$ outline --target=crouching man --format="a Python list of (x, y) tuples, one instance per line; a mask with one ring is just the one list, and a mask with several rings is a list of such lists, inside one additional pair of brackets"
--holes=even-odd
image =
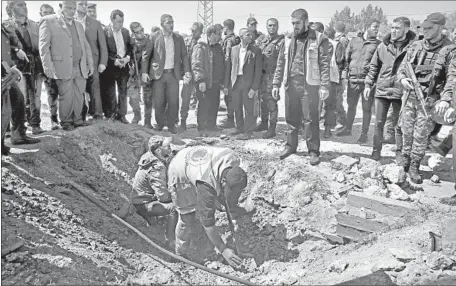
[(203, 146), (187, 147), (177, 153), (170, 164), (168, 184), (174, 204), (179, 215), (176, 231), (175, 252), (179, 255), (184, 255), (188, 252), (193, 229), (196, 224), (196, 211), (208, 237), (229, 264), (234, 267), (238, 266), (243, 262), (232, 249), (228, 248), (223, 241), (215, 224), (216, 203), (218, 202), (228, 208), (232, 215), (239, 214), (244, 210), (238, 206), (238, 200), (247, 183), (247, 174), (240, 166), (240, 160), (231, 149)]
[(168, 166), (173, 154), (170, 145), (173, 143), (180, 144), (173, 137), (152, 136), (148, 142), (148, 150), (141, 158), (138, 163), (139, 167), (134, 177), (130, 203), (134, 205), (137, 213), (141, 216), (151, 225), (152, 223), (152, 218), (162, 216), (168, 216), (168, 222), (165, 237), (168, 245), (172, 245), (174, 238), (174, 232), (177, 221), (174, 206), (168, 191), (167, 178)]

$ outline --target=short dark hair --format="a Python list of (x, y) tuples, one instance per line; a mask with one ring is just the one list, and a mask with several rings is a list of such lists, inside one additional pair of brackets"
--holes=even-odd
[(366, 25), (366, 29), (370, 27), (373, 23), (376, 23), (381, 24), (381, 21), (379, 19), (375, 18), (371, 18), (367, 21)]
[(122, 18), (124, 18), (124, 14), (121, 10), (115, 9), (117, 10), (114, 10), (111, 12), (110, 19), (113, 20), (118, 16)]
[(298, 9), (294, 11), (291, 15), (291, 17), (300, 19), (304, 21), (308, 20), (309, 16), (308, 18), (308, 12), (304, 9)]
[(153, 26), (151, 29), (151, 33), (156, 33), (160, 31), (160, 28), (157, 26)]
[(215, 25), (211, 25), (206, 28), (206, 33), (207, 37), (211, 36), (211, 35), (216, 33), (219, 28)]
[(404, 26), (409, 28), (411, 24), (410, 20), (409, 19), (409, 18), (401, 16), (402, 17), (398, 17), (393, 20), (393, 23), (400, 23), (404, 25)]
[(131, 32), (134, 33), (133, 29), (140, 27), (142, 27), (142, 25), (138, 22), (132, 22), (129, 27), (130, 27)]
[(42, 4), (40, 7), (40, 12), (44, 9), (49, 9), (49, 8), (53, 10), (55, 9), (50, 5), (45, 3), (46, 4)]
[(266, 23), (270, 22), (268, 21), (274, 21), (278, 26), (279, 23), (277, 19), (275, 18), (271, 18), (267, 20)]
[(163, 24), (167, 18), (169, 18), (173, 19), (173, 17), (171, 15), (167, 14), (163, 14), (160, 19), (160, 23)]
[(325, 29), (323, 24), (320, 22), (315, 22), (314, 21), (313, 26), (315, 26), (315, 30), (316, 30), (321, 33), (323, 33)]
[(217, 29), (223, 30), (223, 26), (220, 24), (214, 24), (214, 27)]
[(340, 22), (336, 23), (336, 24), (334, 28), (336, 32), (346, 33), (345, 32), (346, 27), (345, 24), (343, 22)]
[(250, 31), (246, 28), (241, 28), (239, 31), (239, 35), (240, 35), (245, 31), (246, 32)]
[(332, 27), (327, 27), (324, 31), (324, 33), (328, 38), (333, 39), (335, 38), (335, 33), (336, 33), (335, 29), (331, 28)]
[(223, 22), (223, 26), (226, 27), (231, 30), (234, 30), (235, 24), (234, 20), (230, 19), (228, 19)]

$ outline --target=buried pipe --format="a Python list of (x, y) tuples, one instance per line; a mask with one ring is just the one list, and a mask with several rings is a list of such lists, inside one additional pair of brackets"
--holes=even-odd
[(103, 210), (126, 227), (133, 231), (151, 245), (155, 248), (167, 255), (175, 259), (190, 265), (194, 267), (207, 272), (245, 285), (251, 286), (255, 284), (243, 279), (223, 273), (209, 268), (198, 264), (194, 262), (177, 255), (163, 248), (154, 242), (141, 232), (137, 229), (112, 212), (106, 207), (102, 205), (94, 198), (85, 191), (83, 187), (76, 183), (72, 181), (68, 180), (67, 183), (77, 190), (80, 194)]

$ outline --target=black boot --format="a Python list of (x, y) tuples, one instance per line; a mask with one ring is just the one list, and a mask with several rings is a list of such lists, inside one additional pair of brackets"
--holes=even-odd
[(151, 114), (145, 114), (144, 125), (144, 127), (151, 129), (153, 129), (151, 122)]
[(410, 179), (413, 183), (418, 184), (422, 184), (423, 181), (421, 176), (419, 172), (419, 169), (422, 157), (415, 155), (411, 155), (410, 160), (410, 166), (409, 173)]
[(261, 120), (261, 122), (254, 130), (254, 132), (259, 132), (268, 130), (268, 120)]
[(268, 139), (272, 138), (276, 136), (276, 131), (275, 133), (276, 127), (276, 123), (270, 123), (270, 124), (269, 128), (267, 132), (263, 134), (263, 139)]
[(180, 132), (183, 132), (187, 130), (186, 119), (181, 119), (180, 130)]
[(381, 153), (378, 151), (373, 151), (371, 155), (371, 159), (376, 160), (374, 161), (379, 161), (381, 158)]

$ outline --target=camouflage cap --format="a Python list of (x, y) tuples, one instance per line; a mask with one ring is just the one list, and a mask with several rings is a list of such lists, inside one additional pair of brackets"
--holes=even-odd
[(421, 26), (422, 27), (424, 28), (429, 27), (435, 24), (442, 25), (442, 26), (445, 25), (446, 21), (445, 16), (442, 14), (437, 12), (429, 15), (427, 17), (423, 22)]
[(249, 19), (248, 17), (247, 24), (248, 25), (253, 24), (257, 24), (258, 23), (256, 19), (254, 17), (250, 17)]

